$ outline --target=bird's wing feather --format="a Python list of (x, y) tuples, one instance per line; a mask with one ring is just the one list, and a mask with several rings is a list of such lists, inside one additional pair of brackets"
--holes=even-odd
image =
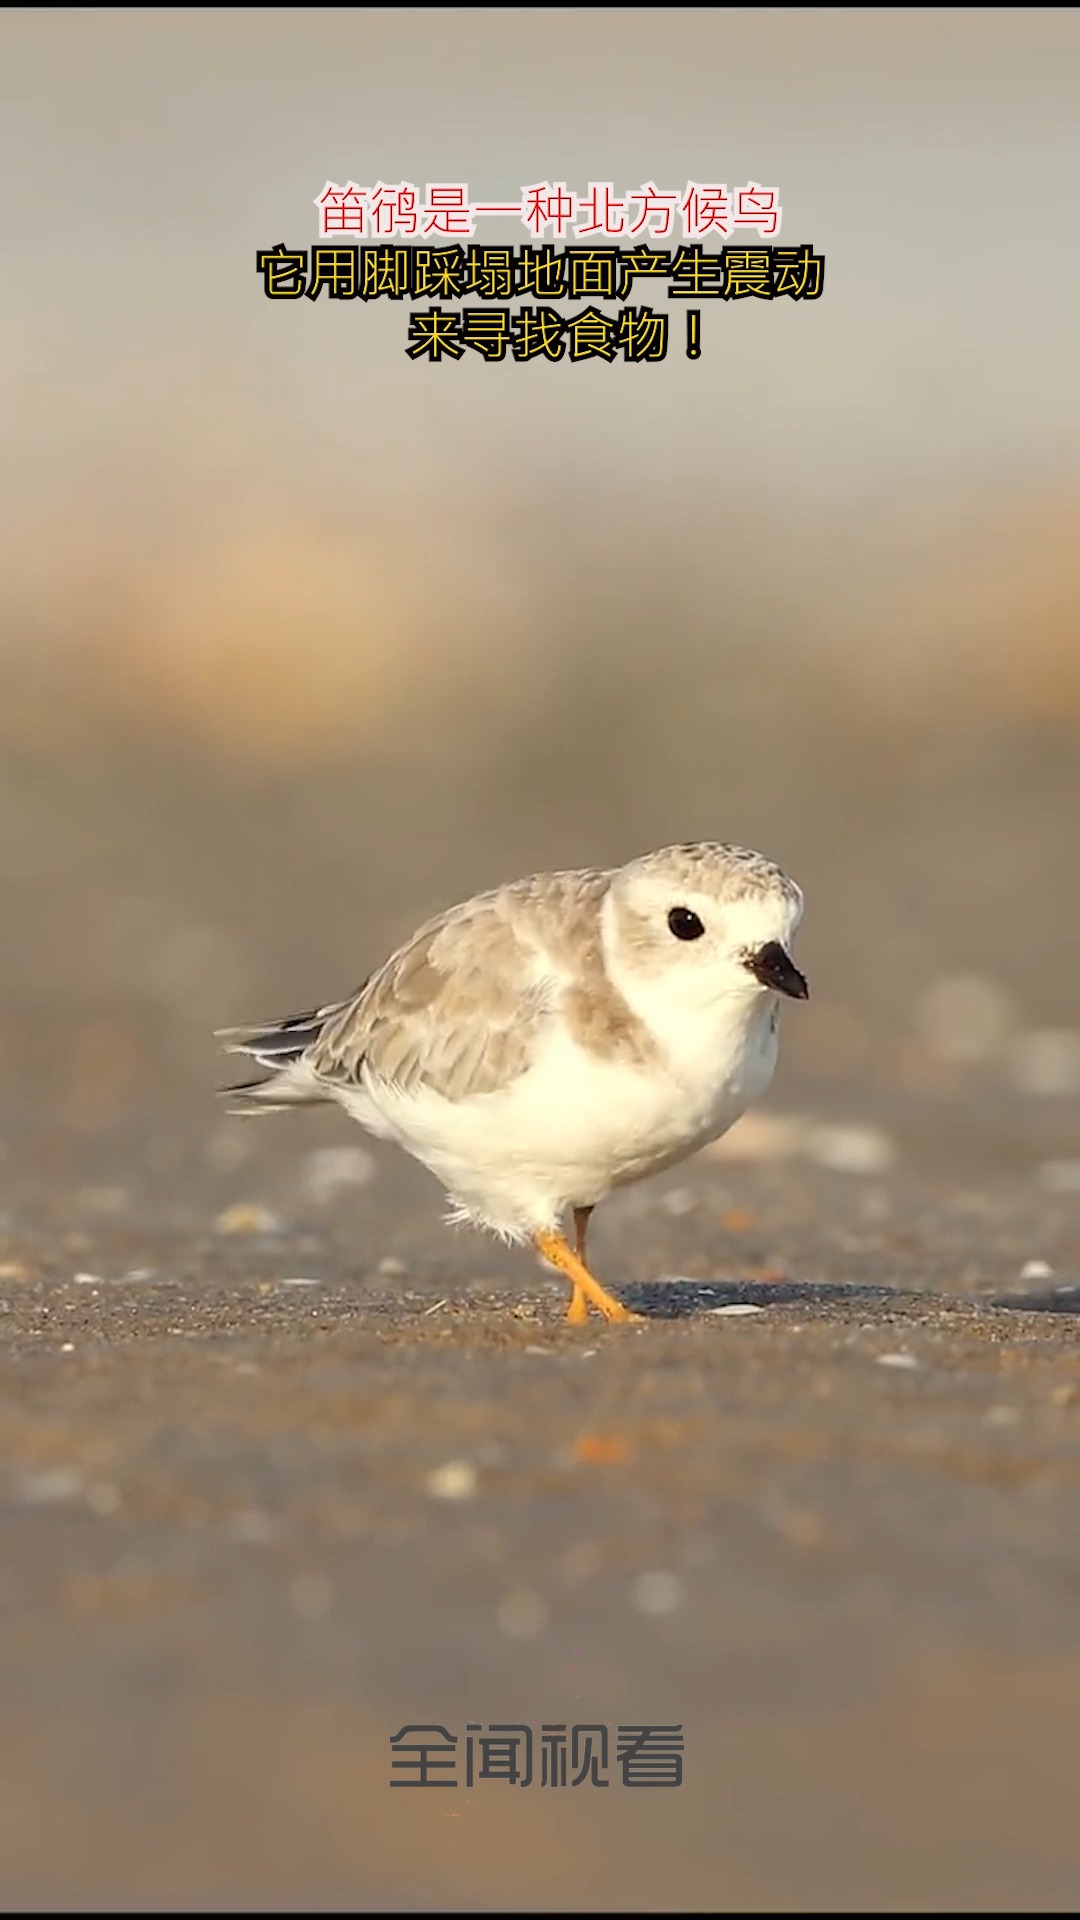
[(563, 988), (574, 986), (574, 954), (597, 948), (599, 903), (609, 881), (606, 873), (582, 872), (534, 877), (456, 907), (423, 926), (345, 1006), (325, 1023), (305, 1058), (320, 1082), (341, 1088), (370, 1078), (408, 1092), (427, 1089), (454, 1101), (503, 1089), (529, 1069)]

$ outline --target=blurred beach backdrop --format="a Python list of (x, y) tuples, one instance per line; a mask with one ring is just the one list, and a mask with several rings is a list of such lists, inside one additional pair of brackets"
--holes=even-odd
[[(966, 1060), (1016, 1090), (1015, 1037), (1074, 1023), (1080, 712), (1076, 177), (1077, 16), (1070, 10), (634, 10), (619, 17), (583, 10), (10, 10), (3, 19), (3, 513), (0, 534), (0, 847), (3, 1100), (14, 1122), (64, 1113), (89, 1134), (161, 1105), (198, 1123), (217, 1072), (210, 1027), (344, 992), (422, 915), (466, 892), (534, 868), (614, 862), (670, 840), (714, 836), (762, 846), (797, 874), (809, 898), (802, 953), (816, 985), (815, 1019), (791, 1024), (788, 1072), (946, 1085)], [(683, 357), (678, 302), (670, 358), (657, 366), (415, 363), (404, 353), (408, 305), (265, 300), (255, 249), (317, 239), (315, 197), (327, 180), (467, 179), (476, 199), (514, 197), (532, 179), (767, 182), (779, 190), (785, 244), (810, 241), (827, 259), (820, 301), (704, 303), (700, 360)], [(953, 984), (972, 1042), (939, 1045)], [(489, 221), (491, 239), (521, 240), (525, 229)]]

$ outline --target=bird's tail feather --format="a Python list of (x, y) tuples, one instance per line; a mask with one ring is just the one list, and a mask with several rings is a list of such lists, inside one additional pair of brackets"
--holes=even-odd
[(295, 1107), (323, 1103), (329, 1098), (312, 1075), (302, 1078), (290, 1068), (261, 1080), (221, 1088), (218, 1095), (227, 1103), (225, 1112), (240, 1117), (251, 1117), (272, 1112), (288, 1111)]
[(305, 1055), (318, 1039), (327, 1021), (348, 1003), (340, 1002), (275, 1022), (221, 1029), (215, 1036), (226, 1043), (224, 1051), (246, 1055), (268, 1070), (268, 1077), (221, 1089), (221, 1096), (230, 1102), (227, 1112), (244, 1116), (288, 1110), (296, 1106), (323, 1103), (329, 1098)]

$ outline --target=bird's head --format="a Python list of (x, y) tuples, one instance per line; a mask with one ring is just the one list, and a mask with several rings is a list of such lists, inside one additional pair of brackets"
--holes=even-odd
[(612, 972), (635, 1001), (655, 993), (670, 994), (687, 1011), (737, 1003), (751, 1005), (768, 993), (807, 999), (809, 986), (790, 955), (793, 937), (802, 915), (802, 892), (776, 865), (751, 851), (710, 842), (667, 848), (629, 863), (614, 875), (605, 909), (605, 946)]

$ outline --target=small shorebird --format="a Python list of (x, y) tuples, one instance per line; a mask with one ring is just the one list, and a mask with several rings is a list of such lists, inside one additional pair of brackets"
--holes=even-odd
[[(586, 1230), (591, 1211), (611, 1191), (675, 1163), (725, 1132), (770, 1082), (777, 1057), (779, 996), (806, 999), (808, 987), (789, 950), (802, 910), (801, 891), (771, 861), (746, 849), (706, 841), (652, 852), (617, 869), (540, 874), (479, 895), (429, 921), (349, 998), (279, 1022), (224, 1030), (228, 1050), (252, 1056), (269, 1077), (226, 1090), (236, 1112), (251, 1114), (335, 1100), (373, 1134), (395, 1140), (436, 1175), (450, 1195), (452, 1217), (534, 1245), (573, 1285), (567, 1320), (584, 1322), (590, 1304), (611, 1322), (637, 1318), (599, 1284), (586, 1265)], [(569, 1245), (560, 1223), (572, 1212), (576, 1243)]]

